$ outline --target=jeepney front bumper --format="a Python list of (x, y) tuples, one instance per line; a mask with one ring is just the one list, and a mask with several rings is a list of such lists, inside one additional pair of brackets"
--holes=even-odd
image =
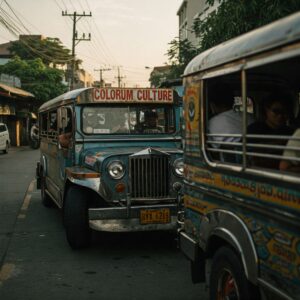
[(176, 230), (177, 226), (177, 213), (178, 207), (176, 203), (172, 204), (161, 204), (142, 206), (119, 207), (99, 208), (91, 208), (88, 210), (89, 216), (89, 227), (97, 231), (120, 232), (149, 231), (162, 230)]

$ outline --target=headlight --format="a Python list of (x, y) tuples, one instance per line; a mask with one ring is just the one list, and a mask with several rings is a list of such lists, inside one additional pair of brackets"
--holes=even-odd
[(119, 161), (111, 161), (113, 162), (109, 163), (107, 169), (110, 176), (114, 179), (120, 179), (124, 176), (125, 172), (125, 166)]
[(182, 158), (178, 158), (180, 159), (176, 159), (173, 164), (174, 171), (177, 176), (182, 177), (184, 172), (184, 163)]

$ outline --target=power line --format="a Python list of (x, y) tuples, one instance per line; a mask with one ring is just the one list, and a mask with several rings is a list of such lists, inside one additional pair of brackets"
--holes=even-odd
[(112, 69), (106, 68), (102, 68), (98, 69), (95, 69), (93, 70), (100, 73), (100, 87), (103, 87), (103, 82), (102, 73), (105, 71), (109, 71)]
[(119, 66), (117, 67), (118, 71), (118, 76), (114, 78), (118, 79), (118, 86), (120, 89), (121, 85), (122, 79), (126, 77), (125, 76), (121, 76), (120, 73), (120, 67)]
[(82, 38), (78, 38), (76, 27), (77, 22), (83, 17), (90, 17), (92, 16), (91, 11), (89, 14), (85, 14), (85, 12), (82, 14), (77, 14), (77, 12), (75, 12), (72, 14), (68, 14), (67, 11), (63, 11), (62, 14), (62, 16), (70, 16), (73, 22), (73, 27), (72, 46), (72, 58), (73, 56), (71, 75), (71, 89), (75, 88), (74, 87), (75, 71), (75, 46), (81, 41), (90, 41), (91, 39), (91, 35), (89, 32), (88, 38), (85, 38), (85, 34), (82, 35)]

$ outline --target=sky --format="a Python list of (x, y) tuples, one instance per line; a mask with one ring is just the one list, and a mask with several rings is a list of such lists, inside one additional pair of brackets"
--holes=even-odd
[[(72, 49), (72, 30), (73, 22), (70, 16), (62, 16), (62, 10), (70, 14), (77, 13), (82, 14), (84, 10), (86, 14), (92, 13), (92, 17), (82, 17), (77, 23), (78, 38), (85, 32), (86, 38), (91, 32), (91, 41), (80, 41), (76, 47), (76, 57), (83, 60), (82, 67), (93, 75), (94, 80), (99, 80), (101, 74), (94, 69), (112, 69), (103, 72), (103, 79), (117, 87), (118, 66), (122, 77), (122, 83), (127, 87), (149, 87), (149, 75), (153, 67), (165, 65), (168, 61), (167, 53), (169, 42), (179, 35), (177, 12), (183, 0), (0, 0), (0, 7), (6, 11), (20, 24), (19, 29), (20, 34), (41, 34), (47, 37), (58, 37), (67, 48)], [(19, 39), (13, 35), (0, 23), (0, 44)], [(10, 5), (14, 12), (10, 11), (6, 3)]]

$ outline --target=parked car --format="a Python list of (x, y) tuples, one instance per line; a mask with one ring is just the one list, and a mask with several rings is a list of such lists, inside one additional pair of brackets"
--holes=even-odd
[(4, 153), (8, 153), (8, 151), (10, 144), (10, 139), (8, 130), (7, 126), (3, 123), (0, 123), (0, 151), (1, 149)]

